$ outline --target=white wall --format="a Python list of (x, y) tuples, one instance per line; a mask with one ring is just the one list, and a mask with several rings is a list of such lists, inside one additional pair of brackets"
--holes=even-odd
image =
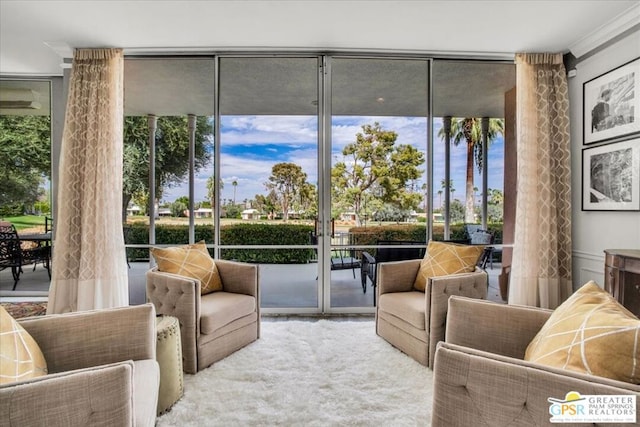
[[(636, 58), (640, 57), (640, 29), (639, 29), (584, 60), (579, 59), (576, 76), (569, 79), (572, 161), (572, 198), (573, 212), (572, 216), (573, 242), (573, 285), (575, 290), (590, 279), (596, 281), (600, 286), (604, 286), (604, 249), (640, 249), (640, 212), (616, 212), (582, 211), (582, 149), (586, 147), (583, 143), (583, 121), (582, 117), (583, 95), (583, 83)], [(640, 96), (640, 88), (636, 88), (635, 96)]]

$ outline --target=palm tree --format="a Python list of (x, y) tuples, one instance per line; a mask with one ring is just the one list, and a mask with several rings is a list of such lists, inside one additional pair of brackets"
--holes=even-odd
[[(482, 119), (478, 118), (452, 118), (450, 130), (454, 145), (458, 146), (463, 140), (466, 144), (467, 152), (466, 179), (465, 223), (471, 223), (475, 222), (474, 213), (474, 180), (473, 167), (474, 161), (481, 171), (483, 163), (482, 142), (482, 130), (481, 125)], [(488, 146), (497, 137), (504, 134), (504, 119), (489, 119), (487, 138)], [(439, 130), (438, 136), (442, 138), (446, 135), (444, 127)]]
[(232, 184), (233, 188), (233, 204), (235, 207), (236, 201), (236, 189), (238, 184), (237, 180), (233, 180)]

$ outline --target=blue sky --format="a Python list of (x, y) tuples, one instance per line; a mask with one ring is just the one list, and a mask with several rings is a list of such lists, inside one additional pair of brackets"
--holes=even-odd
[[(307, 173), (309, 182), (317, 184), (317, 118), (313, 116), (223, 116), (221, 124), (221, 174), (224, 184), (222, 199), (233, 199), (233, 181), (237, 182), (235, 199), (238, 204), (245, 199), (253, 199), (256, 194), (266, 194), (264, 183), (268, 180), (273, 164), (281, 162), (292, 162), (298, 164)], [(361, 125), (379, 122), (384, 129), (394, 131), (399, 135), (396, 144), (411, 144), (424, 152), (425, 148), (427, 120), (423, 117), (344, 117), (334, 116), (332, 125), (333, 161), (342, 160), (341, 150), (345, 145), (354, 141), (357, 133), (362, 131)], [(489, 148), (489, 188), (503, 189), (503, 162), (504, 148), (503, 139), (499, 137)], [(455, 190), (454, 197), (464, 201), (466, 154), (465, 146), (452, 147), (451, 174)], [(435, 118), (434, 123), (434, 207), (440, 206), (437, 192), (444, 177), (444, 145), (436, 135), (442, 124), (441, 119)], [(196, 201), (206, 200), (206, 180), (213, 172), (212, 165), (197, 173), (195, 187)], [(188, 195), (187, 185), (181, 185), (165, 190), (163, 201), (172, 201), (179, 196)], [(476, 168), (474, 186), (480, 188), (483, 181)]]

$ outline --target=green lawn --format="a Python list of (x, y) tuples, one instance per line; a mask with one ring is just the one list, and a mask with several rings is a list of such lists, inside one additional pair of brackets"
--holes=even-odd
[(45, 220), (45, 216), (25, 215), (26, 216), (11, 217), (7, 217), (3, 220), (8, 221), (15, 225), (16, 229), (20, 230), (38, 227), (42, 227), (44, 231)]

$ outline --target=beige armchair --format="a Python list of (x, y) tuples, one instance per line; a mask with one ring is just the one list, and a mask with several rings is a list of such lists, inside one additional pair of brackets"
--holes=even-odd
[(158, 313), (178, 317), (180, 324), (183, 361), (183, 368), (185, 372), (194, 374), (229, 355), (259, 338), (260, 332), (260, 315), (258, 281), (258, 265), (224, 260), (215, 260), (222, 281), (223, 291), (200, 295), (200, 280), (182, 276), (161, 272), (154, 268), (146, 273), (146, 290), (148, 300), (154, 304)]
[(550, 310), (501, 304), (453, 296), (449, 301), (446, 340), (438, 345), (435, 358), (432, 421), (433, 427), (478, 426), (531, 426), (550, 425), (549, 398), (563, 399), (568, 392), (575, 391), (583, 395), (611, 394), (616, 395), (640, 394), (640, 386), (628, 383), (551, 367), (522, 360), (527, 347), (552, 313)]
[(382, 263), (378, 264), (377, 283), (378, 303), (376, 309), (376, 331), (378, 335), (425, 366), (432, 367), (436, 345), (439, 341), (444, 340), (448, 298), (452, 295), (461, 295), (483, 299), (487, 297), (488, 277), (486, 272), (478, 268), (473, 272), (429, 278), (425, 292), (416, 291), (413, 286), (420, 267), (421, 259)]
[(57, 315), (41, 316), (18, 320), (19, 324), (32, 336), (39, 346), (47, 363), (48, 375), (28, 380), (0, 385), (0, 426), (46, 425), (51, 426), (92, 425), (129, 426), (155, 426), (159, 384), (159, 369), (156, 356), (155, 310), (151, 304), (144, 305)]

